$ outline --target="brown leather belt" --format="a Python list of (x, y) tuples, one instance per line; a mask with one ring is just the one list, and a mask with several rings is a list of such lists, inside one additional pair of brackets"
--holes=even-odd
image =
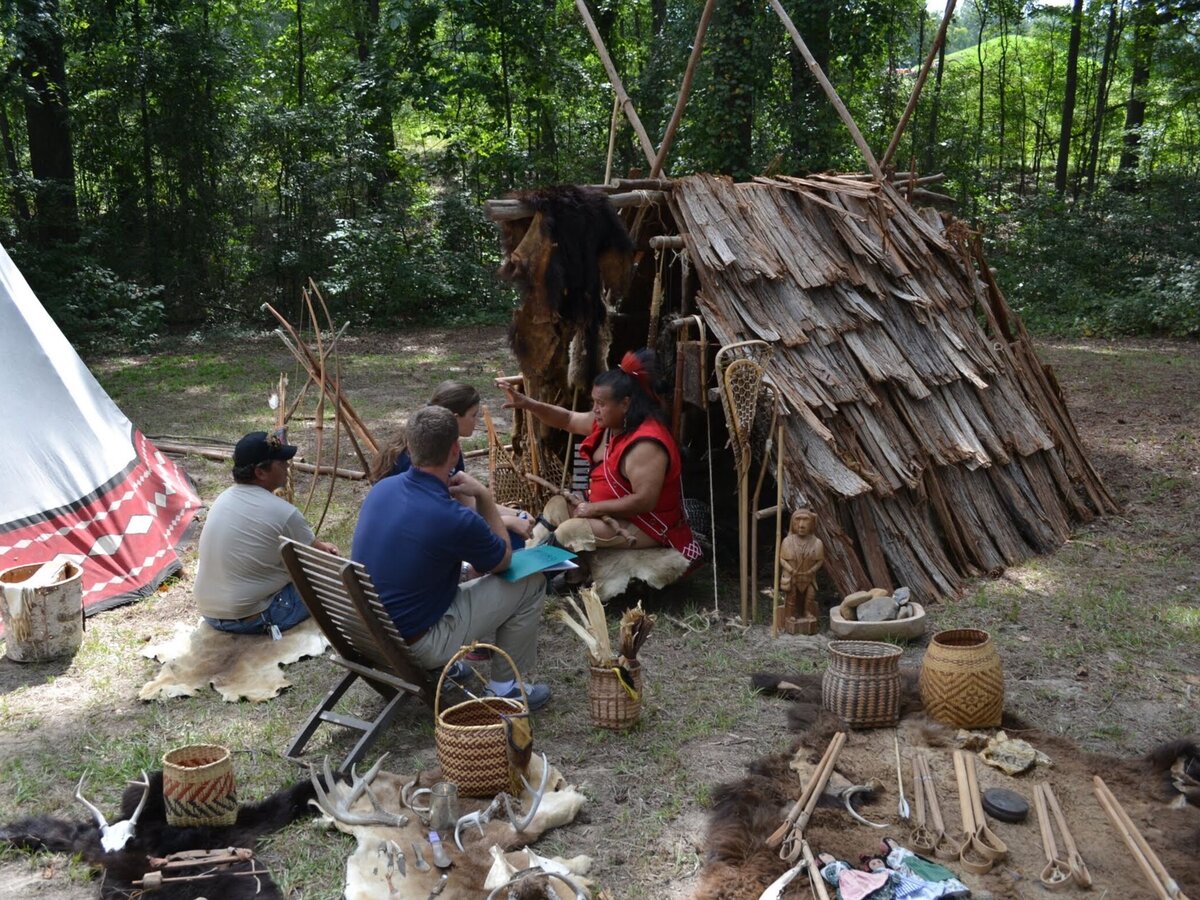
[(412, 646), (418, 642), (431, 630), (427, 628), (411, 635), (403, 636), (403, 639), (406, 645)]

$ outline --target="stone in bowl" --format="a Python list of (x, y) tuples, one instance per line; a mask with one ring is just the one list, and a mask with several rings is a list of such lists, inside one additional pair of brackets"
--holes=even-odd
[(847, 639), (868, 640), (892, 639), (909, 640), (920, 637), (925, 631), (925, 610), (921, 604), (910, 601), (909, 605), (915, 612), (910, 618), (872, 622), (860, 622), (847, 620), (842, 617), (840, 607), (833, 607), (830, 612), (830, 631), (836, 636)]

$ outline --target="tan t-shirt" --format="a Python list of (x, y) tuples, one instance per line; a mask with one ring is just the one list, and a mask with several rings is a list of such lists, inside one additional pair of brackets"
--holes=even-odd
[(222, 493), (214, 502), (203, 525), (199, 542), (199, 561), (193, 591), (200, 614), (214, 618), (241, 619), (265, 610), (270, 599), (291, 580), (279, 554), (279, 538), (285, 536), (304, 544), (312, 544), (314, 534), (297, 508), (264, 488), (254, 485), (235, 484)]

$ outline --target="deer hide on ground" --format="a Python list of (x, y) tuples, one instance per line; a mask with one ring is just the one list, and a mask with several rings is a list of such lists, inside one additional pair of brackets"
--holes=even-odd
[[(345, 825), (334, 821), (336, 828), (355, 836), (358, 845), (347, 861), (345, 900), (426, 900), (440, 879), (441, 871), (432, 865), (432, 854), (426, 838), (428, 832), (417, 816), (401, 804), (401, 790), (409, 778), (381, 771), (370, 786), (383, 810), (408, 814), (409, 822), (403, 827)], [(545, 795), (531, 826), (519, 835), (500, 811), (498, 819), (487, 824), (481, 836), (478, 829), (462, 830), (463, 852), (455, 845), (453, 831), (439, 836), (452, 864), (446, 884), (439, 895), (440, 900), (483, 900), (489, 891), (483, 887), (494, 862), (490, 848), (498, 846), (518, 869), (523, 868), (526, 857), (519, 851), (549, 830), (574, 821), (586, 798), (566, 782), (552, 766)], [(542, 760), (536, 755), (530, 765), (529, 783), (540, 784)], [(462, 798), (460, 802), (460, 815), (486, 806), (487, 802)], [(580, 875), (590, 861), (579, 857), (571, 861), (556, 860)], [(420, 848), (430, 870), (418, 871), (413, 844)], [(404, 852), (406, 874), (401, 876), (395, 863), (396, 848)], [(370, 800), (364, 797), (351, 810), (369, 812)], [(565, 900), (573, 900), (559, 882), (553, 884)], [(336, 789), (344, 796), (350, 787), (340, 782)], [(521, 798), (524, 810), (530, 799), (528, 792)]]
[(273, 640), (267, 635), (235, 635), (216, 630), (202, 620), (193, 628), (183, 625), (178, 627), (174, 636), (164, 643), (142, 649), (142, 655), (162, 662), (163, 666), (158, 675), (140, 688), (139, 699), (146, 700), (193, 696), (210, 684), (226, 701), (235, 702), (243, 698), (256, 702), (272, 699), (291, 684), (283, 675), (281, 667), (307, 657), (320, 656), (329, 644), (314, 622), (310, 619), (285, 632), (280, 640)]

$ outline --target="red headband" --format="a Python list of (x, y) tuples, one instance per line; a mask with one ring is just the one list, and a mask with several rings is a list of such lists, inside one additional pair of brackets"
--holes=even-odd
[(629, 351), (623, 357), (618, 367), (627, 374), (635, 378), (644, 391), (651, 399), (656, 400), (657, 396), (651, 384), (649, 374), (635, 352)]

